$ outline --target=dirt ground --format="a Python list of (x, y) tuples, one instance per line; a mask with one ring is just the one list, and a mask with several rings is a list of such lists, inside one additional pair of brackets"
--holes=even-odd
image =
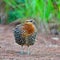
[[(59, 39), (55, 40), (51, 38), (53, 37), (50, 35), (48, 37), (45, 35), (38, 34), (37, 36), (37, 40), (35, 44), (32, 46), (30, 46), (31, 55), (30, 53), (30, 55), (24, 54), (22, 55), (19, 53), (21, 49), (21, 46), (15, 43), (14, 37), (13, 34), (13, 27), (9, 26), (5, 25), (7, 26), (1, 25), (0, 26), (0, 60), (60, 60), (60, 41), (59, 35), (58, 37)], [(25, 45), (24, 47), (24, 51), (27, 51), (27, 47)], [(52, 44), (54, 45), (51, 45)]]

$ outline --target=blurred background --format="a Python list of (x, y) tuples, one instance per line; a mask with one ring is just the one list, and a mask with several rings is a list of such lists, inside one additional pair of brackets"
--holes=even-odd
[(13, 24), (18, 22), (19, 23), (23, 22), (28, 19), (32, 19), (36, 20), (37, 24), (38, 23), (37, 27), (38, 25), (40, 30), (41, 29), (40, 31), (50, 33), (50, 32), (54, 33), (59, 32), (60, 34), (60, 0), (0, 0), (0, 24), (4, 24), (2, 25), (7, 24)]

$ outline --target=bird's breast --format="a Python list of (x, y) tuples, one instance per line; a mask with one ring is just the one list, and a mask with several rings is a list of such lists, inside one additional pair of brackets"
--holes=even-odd
[(24, 23), (23, 30), (26, 31), (22, 34), (25, 36), (28, 36), (34, 33), (35, 31), (35, 26), (31, 23), (26, 23), (25, 25)]

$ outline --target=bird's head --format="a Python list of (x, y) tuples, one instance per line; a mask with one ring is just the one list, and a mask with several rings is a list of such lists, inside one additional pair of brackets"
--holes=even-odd
[(31, 23), (35, 25), (36, 24), (35, 20), (31, 19), (30, 20), (26, 20), (25, 23)]

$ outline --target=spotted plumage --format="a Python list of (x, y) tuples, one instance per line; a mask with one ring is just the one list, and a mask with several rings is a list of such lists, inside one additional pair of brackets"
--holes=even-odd
[(37, 27), (35, 25), (35, 21), (31, 20), (28, 20), (24, 23), (16, 26), (14, 30), (14, 35), (16, 43), (22, 46), (27, 45), (25, 46), (30, 46), (34, 44), (36, 40), (37, 31)]

